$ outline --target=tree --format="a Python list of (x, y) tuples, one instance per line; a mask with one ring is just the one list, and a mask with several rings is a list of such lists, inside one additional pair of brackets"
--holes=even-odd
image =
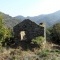
[(3, 24), (2, 26), (3, 22), (2, 24), (2, 18), (0, 18), (0, 42), (2, 40), (3, 32), (3, 27), (2, 29)]
[(58, 23), (54, 25), (51, 32), (52, 40), (53, 38), (54, 42), (60, 43), (60, 23)]
[(12, 30), (6, 27), (2, 21), (4, 19), (0, 18), (0, 44), (3, 42), (7, 43), (5, 41), (6, 38), (10, 39), (11, 36), (12, 38)]

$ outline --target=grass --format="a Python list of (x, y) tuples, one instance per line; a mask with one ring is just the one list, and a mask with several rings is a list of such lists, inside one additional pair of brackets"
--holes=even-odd
[(60, 54), (60, 50), (57, 49), (49, 51), (52, 53), (56, 53)]
[(43, 50), (39, 52), (36, 54), (40, 56), (38, 57), (44, 57), (48, 56), (49, 52), (49, 50)]
[[(32, 59), (32, 60), (35, 60), (38, 59), (35, 57), (38, 56), (40, 60), (49, 60), (51, 58), (51, 60), (58, 60), (60, 58), (60, 50), (56, 49), (55, 50), (48, 50), (49, 49), (42, 50), (38, 52), (37, 50), (36, 54), (33, 52), (29, 50), (28, 51), (23, 51), (20, 48), (16, 48), (16, 49), (9, 48), (8, 50), (5, 49), (5, 51), (2, 49), (4, 52), (0, 53), (0, 57), (2, 57), (4, 60), (9, 60), (10, 59), (10, 60), (23, 60), (23, 59), (28, 59), (29, 60), (30, 57), (30, 60)], [(57, 56), (57, 54), (59, 55)], [(34, 57), (33, 55), (35, 55)], [(3, 60), (0, 58), (1, 60)], [(5, 57), (6, 59), (4, 59)], [(4, 53), (5, 52), (5, 53)], [(7, 58), (6, 57), (7, 57)]]

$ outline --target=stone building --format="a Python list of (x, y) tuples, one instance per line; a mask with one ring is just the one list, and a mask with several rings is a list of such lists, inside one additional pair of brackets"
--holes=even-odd
[(40, 25), (38, 25), (34, 22), (30, 21), (32, 20), (26, 19), (24, 20), (15, 26), (14, 27), (13, 29), (14, 33), (14, 37), (19, 40), (22, 41), (26, 40), (24, 41), (30, 41), (34, 38), (40, 36), (44, 36), (42, 37), (46, 36), (45, 33), (47, 33), (43, 30), (45, 30), (44, 27), (43, 25), (42, 27), (43, 23), (40, 23)]

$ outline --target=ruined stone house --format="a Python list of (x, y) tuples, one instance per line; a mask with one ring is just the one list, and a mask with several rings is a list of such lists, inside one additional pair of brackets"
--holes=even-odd
[(30, 41), (34, 38), (40, 36), (46, 37), (44, 36), (46, 36), (45, 33), (46, 33), (44, 28), (43, 23), (40, 23), (40, 25), (38, 25), (34, 22), (30, 21), (32, 20), (26, 19), (24, 20), (15, 26), (14, 27), (13, 29), (14, 33), (14, 37), (19, 40), (22, 41), (27, 40), (25, 41)]

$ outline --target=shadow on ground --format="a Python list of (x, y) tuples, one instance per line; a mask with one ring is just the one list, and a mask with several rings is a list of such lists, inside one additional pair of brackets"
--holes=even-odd
[(2, 42), (2, 46), (8, 48), (6, 49), (13, 48), (19, 48), (19, 47), (23, 50), (29, 50), (33, 51), (35, 47), (36, 48), (39, 48), (39, 45), (31, 43), (31, 42), (26, 41), (22, 41), (18, 40), (19, 41), (15, 40), (13, 39), (15, 38), (10, 38), (9, 40), (7, 37), (6, 41)]
[(38, 48), (40, 47), (36, 44), (29, 43), (25, 41), (21, 41), (19, 46), (23, 49), (21, 50), (29, 50), (33, 51), (34, 48)]

